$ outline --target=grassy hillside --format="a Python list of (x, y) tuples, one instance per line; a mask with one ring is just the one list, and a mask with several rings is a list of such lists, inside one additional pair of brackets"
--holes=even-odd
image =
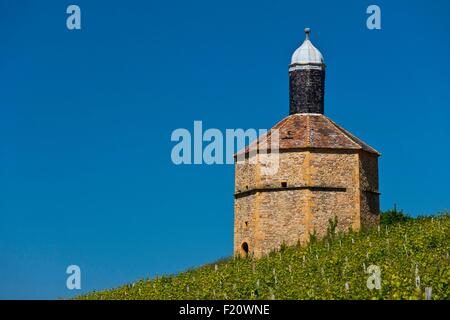
[[(346, 235), (336, 235), (332, 234), (322, 241), (313, 241), (309, 246), (284, 248), (258, 260), (254, 260), (250, 258), (236, 259), (231, 258), (173, 275), (138, 281), (132, 284), (106, 291), (91, 293), (79, 299), (424, 299), (425, 287), (432, 287), (432, 299), (450, 299), (449, 285), (450, 281), (449, 255), (450, 243), (450, 215), (446, 214), (437, 217), (413, 219), (357, 233), (353, 231)], [(377, 265), (381, 271), (381, 289), (368, 290), (367, 285), (369, 274), (365, 272), (370, 265)]]

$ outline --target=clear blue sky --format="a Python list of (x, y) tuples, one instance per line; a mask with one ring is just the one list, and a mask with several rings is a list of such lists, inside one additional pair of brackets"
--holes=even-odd
[[(205, 128), (269, 128), (288, 114), (288, 66), (291, 54), (304, 39), (303, 27), (312, 27), (312, 41), (323, 53), (327, 67), (325, 110), (328, 116), (382, 153), (379, 165), (382, 210), (390, 208), (394, 203), (413, 215), (434, 213), (449, 208), (450, 68), (450, 5), (449, 1), (315, 1), (90, 1), (2, 1), (0, 6), (0, 298), (46, 298), (69, 297), (76, 293), (113, 287), (143, 277), (176, 272), (232, 254), (234, 169), (232, 165), (212, 166), (174, 166), (171, 161), (171, 132), (177, 128), (192, 128), (194, 120), (202, 120)], [(82, 292), (67, 291), (65, 268), (71, 264), (80, 265), (82, 272)], [(69, 4), (79, 4), (82, 12), (82, 31), (69, 31), (66, 27), (66, 9)], [(366, 7), (377, 3), (382, 9), (382, 30), (372, 31), (366, 28)]]

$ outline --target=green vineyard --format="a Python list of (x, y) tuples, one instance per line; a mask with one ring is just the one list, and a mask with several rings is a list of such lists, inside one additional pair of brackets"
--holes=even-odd
[(382, 218), (382, 226), (373, 229), (336, 235), (331, 227), (325, 240), (317, 240), (312, 237), (310, 244), (303, 246), (284, 247), (279, 251), (257, 260), (250, 258), (230, 258), (173, 275), (141, 280), (134, 283), (110, 290), (90, 293), (76, 299), (426, 299), (450, 299), (449, 285), (450, 281), (449, 255), (450, 239), (450, 215), (447, 213), (432, 217), (418, 218), (392, 223), (392, 216), (387, 215)]

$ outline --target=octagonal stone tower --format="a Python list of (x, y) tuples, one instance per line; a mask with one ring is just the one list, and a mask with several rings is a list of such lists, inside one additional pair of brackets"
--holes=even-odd
[[(322, 55), (312, 44), (309, 38), (310, 29), (305, 29), (306, 38), (302, 45), (294, 52), (289, 68), (290, 98), (290, 114), (273, 127), (279, 134), (279, 155), (278, 170), (270, 175), (263, 174), (265, 164), (259, 161), (251, 161), (253, 157), (260, 157), (260, 151), (253, 153), (262, 142), (262, 137), (235, 155), (235, 211), (234, 234), (234, 254), (243, 256), (249, 254), (259, 257), (271, 251), (279, 249), (282, 244), (293, 245), (299, 242), (306, 243), (310, 238), (310, 234), (316, 234), (319, 238), (325, 236), (330, 219), (337, 218), (337, 231), (347, 231), (350, 227), (354, 230), (379, 224), (378, 159), (378, 152), (335, 123), (324, 115), (324, 100), (325, 66)], [(245, 154), (245, 160), (239, 162), (236, 155)], [(266, 142), (272, 138), (269, 131)]]

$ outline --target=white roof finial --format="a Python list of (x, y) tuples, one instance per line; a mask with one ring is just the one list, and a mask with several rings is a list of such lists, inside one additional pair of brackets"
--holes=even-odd
[(305, 28), (304, 31), (306, 35), (306, 39), (305, 37), (306, 40), (310, 40), (310, 35), (311, 29), (309, 28)]

